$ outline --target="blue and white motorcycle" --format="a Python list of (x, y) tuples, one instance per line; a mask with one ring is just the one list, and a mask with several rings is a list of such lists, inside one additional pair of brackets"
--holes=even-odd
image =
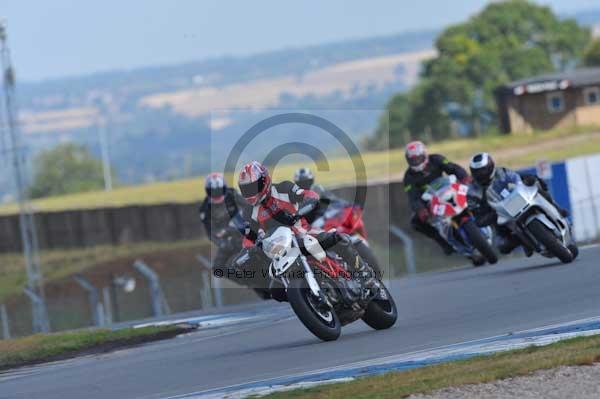
[(523, 246), (544, 256), (551, 258), (555, 257), (564, 263), (571, 263), (578, 255), (578, 248), (572, 235), (570, 222), (566, 217), (562, 216), (555, 206), (542, 196), (537, 185), (527, 186), (516, 172), (504, 173), (504, 178), (496, 178), (488, 188), (486, 194), (488, 203), (496, 212), (498, 216), (497, 224), (508, 227), (519, 240)]

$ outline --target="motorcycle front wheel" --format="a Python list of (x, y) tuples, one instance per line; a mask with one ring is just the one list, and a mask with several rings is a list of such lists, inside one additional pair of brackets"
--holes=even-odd
[(317, 298), (314, 297), (305, 279), (297, 278), (290, 281), (287, 291), (287, 298), (294, 312), (307, 329), (312, 332), (315, 336), (324, 341), (330, 341), (337, 340), (341, 333), (341, 324), (334, 310), (332, 309), (324, 309)]
[(534, 220), (527, 226), (536, 239), (543, 244), (546, 249), (553, 255), (557, 257), (562, 263), (569, 263), (573, 261), (574, 257), (570, 250), (561, 243), (558, 239), (543, 223), (538, 220)]

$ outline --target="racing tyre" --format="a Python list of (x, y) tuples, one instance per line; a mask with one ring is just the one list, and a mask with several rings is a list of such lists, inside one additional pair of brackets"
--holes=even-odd
[(560, 242), (557, 238), (543, 223), (538, 220), (534, 220), (527, 226), (536, 239), (543, 244), (546, 249), (564, 263), (568, 263), (572, 262), (574, 258), (574, 254)]
[(574, 261), (578, 256), (579, 254), (579, 250), (577, 245), (576, 244), (572, 244), (568, 246), (568, 248), (572, 255)]
[(318, 299), (314, 297), (305, 279), (292, 279), (287, 290), (287, 298), (294, 312), (307, 329), (312, 332), (315, 336), (324, 341), (332, 341), (339, 338), (341, 331), (341, 324), (334, 310), (326, 310), (319, 306)]
[(382, 283), (383, 289), (383, 293), (379, 295), (369, 303), (365, 312), (362, 318), (363, 321), (373, 329), (378, 330), (389, 329), (394, 325), (397, 319), (397, 310), (395, 302), (386, 287)]
[(478, 254), (474, 254), (471, 258), (471, 261), (474, 267), (480, 267), (486, 264), (486, 260), (482, 255)]
[(474, 221), (468, 220), (463, 226), (474, 248), (478, 250), (488, 263), (493, 264), (497, 263), (498, 257), (495, 251)]

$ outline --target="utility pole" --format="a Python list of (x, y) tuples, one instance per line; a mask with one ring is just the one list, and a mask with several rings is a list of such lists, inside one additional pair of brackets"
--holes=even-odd
[(103, 171), (105, 191), (112, 191), (112, 179), (108, 141), (107, 134), (107, 124), (105, 118), (98, 118), (98, 126), (100, 142), (101, 152)]
[(4, 123), (6, 129), (2, 129), (2, 135), (8, 135), (9, 148), (4, 150), (10, 155), (12, 164), (19, 208), (19, 218), (23, 252), (25, 260), (28, 279), (28, 285), (26, 292), (32, 301), (32, 308), (33, 328), (34, 332), (49, 332), (50, 329), (43, 289), (43, 278), (39, 263), (38, 242), (33, 213), (30, 205), (27, 191), (25, 153), (18, 128), (18, 116), (15, 94), (15, 76), (10, 57), (10, 53), (7, 41), (6, 25), (0, 20), (0, 56), (3, 78), (3, 93)]

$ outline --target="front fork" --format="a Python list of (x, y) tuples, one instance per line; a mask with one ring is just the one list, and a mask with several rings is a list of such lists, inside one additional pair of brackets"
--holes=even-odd
[(327, 297), (323, 293), (316, 279), (312, 269), (309, 264), (305, 256), (303, 254), (298, 258), (304, 270), (304, 277), (308, 284), (312, 294), (319, 299), (320, 304), (327, 306), (330, 310), (333, 306)]

